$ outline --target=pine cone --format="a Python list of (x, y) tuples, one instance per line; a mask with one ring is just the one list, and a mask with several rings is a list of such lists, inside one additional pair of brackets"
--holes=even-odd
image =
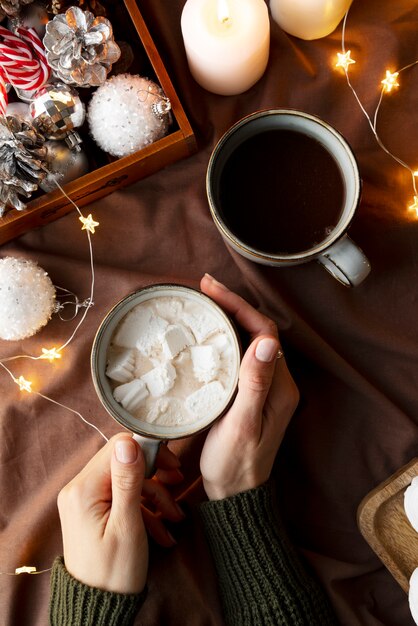
[(0, 21), (7, 16), (17, 16), (25, 5), (31, 4), (34, 0), (0, 0)]
[(47, 60), (55, 75), (64, 83), (76, 85), (81, 87), (98, 86), (104, 83), (112, 66), (120, 57), (120, 49), (114, 41), (111, 23), (105, 17), (95, 17), (90, 11), (83, 11), (77, 7), (70, 7), (64, 14), (60, 14), (53, 18), (46, 26), (46, 33), (43, 41), (47, 54)]
[(81, 0), (77, 1), (67, 0), (51, 0), (49, 3), (49, 8), (51, 12), (55, 15), (65, 12), (69, 7), (74, 6), (78, 6), (83, 10), (91, 11), (95, 16), (106, 16), (106, 9), (101, 3), (96, 0)]
[(25, 209), (26, 205), (17, 196), (22, 195), (29, 198), (33, 192), (37, 190), (39, 184), (47, 174), (43, 169), (46, 165), (47, 150), (44, 145), (45, 139), (30, 123), (19, 117), (9, 116), (0, 118), (0, 217), (2, 217), (7, 207), (13, 207), (19, 210)]

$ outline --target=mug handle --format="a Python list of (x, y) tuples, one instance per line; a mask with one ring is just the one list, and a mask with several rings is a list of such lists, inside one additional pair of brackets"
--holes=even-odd
[(370, 262), (359, 247), (346, 235), (345, 235), (331, 246), (317, 258), (318, 262), (322, 264), (328, 272), (330, 272), (339, 282), (348, 287), (353, 287), (359, 285), (368, 275), (371, 269)]
[(140, 446), (142, 450), (145, 460), (145, 478), (150, 478), (154, 475), (155, 471), (155, 460), (160, 446), (162, 442), (161, 440), (154, 439), (146, 437), (133, 433), (132, 437)]

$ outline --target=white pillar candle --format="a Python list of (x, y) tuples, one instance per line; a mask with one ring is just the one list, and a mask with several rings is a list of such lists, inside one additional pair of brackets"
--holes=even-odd
[(352, 0), (270, 0), (270, 5), (272, 17), (284, 31), (294, 36), (307, 40), (317, 39), (326, 36), (334, 31), (346, 12), (350, 7)]
[(235, 95), (245, 91), (258, 81), (265, 71), (269, 57), (270, 29), (268, 10), (265, 0), (187, 0), (182, 13), (181, 26), (190, 71), (197, 82), (209, 91), (223, 95)]

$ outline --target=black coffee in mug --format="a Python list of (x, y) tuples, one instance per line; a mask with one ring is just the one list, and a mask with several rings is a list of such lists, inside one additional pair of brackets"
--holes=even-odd
[(341, 219), (345, 200), (345, 185), (339, 164), (326, 147), (315, 138), (299, 130), (283, 128), (265, 130), (247, 138), (234, 147), (224, 162), (218, 185), (217, 200), (219, 215), (236, 238), (251, 248), (273, 254), (290, 254), (312, 249), (330, 235)]
[(209, 159), (206, 178), (206, 188), (210, 211), (216, 226), (229, 246), (244, 257), (254, 262), (275, 267), (290, 266), (316, 260), (341, 283), (347, 286), (359, 285), (370, 272), (370, 263), (358, 246), (348, 236), (347, 231), (359, 205), (361, 190), (361, 181), (356, 159), (349, 145), (341, 134), (320, 118), (301, 111), (289, 109), (268, 109), (253, 113), (236, 122), (217, 142)]

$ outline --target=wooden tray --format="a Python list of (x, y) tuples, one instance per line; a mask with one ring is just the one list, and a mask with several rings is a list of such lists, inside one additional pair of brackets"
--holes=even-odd
[(357, 518), (359, 529), (366, 540), (406, 593), (409, 589), (409, 580), (412, 573), (418, 565), (418, 534), (411, 526), (406, 516), (403, 504), (405, 491), (413, 478), (418, 475), (418, 457), (409, 463), (368, 494), (359, 505)]
[[(118, 159), (113, 158), (101, 151), (89, 138), (87, 129), (83, 126), (80, 132), (90, 164), (90, 172), (64, 186), (66, 193), (81, 207), (109, 194), (119, 187), (126, 186), (153, 173), (167, 165), (188, 156), (197, 150), (194, 134), (167, 72), (134, 0), (119, 0), (109, 4), (110, 11), (109, 16), (114, 27), (115, 39), (123, 39), (131, 45), (135, 56), (134, 66), (127, 71), (131, 73), (138, 73), (154, 80), (160, 85), (171, 103), (174, 123), (169, 134), (161, 139), (131, 155)], [(40, 193), (31, 200), (24, 211), (10, 210), (0, 220), (0, 245), (34, 228), (45, 224), (72, 211), (73, 207), (59, 190), (48, 193)], [(88, 91), (79, 90), (80, 98), (88, 98)]]

